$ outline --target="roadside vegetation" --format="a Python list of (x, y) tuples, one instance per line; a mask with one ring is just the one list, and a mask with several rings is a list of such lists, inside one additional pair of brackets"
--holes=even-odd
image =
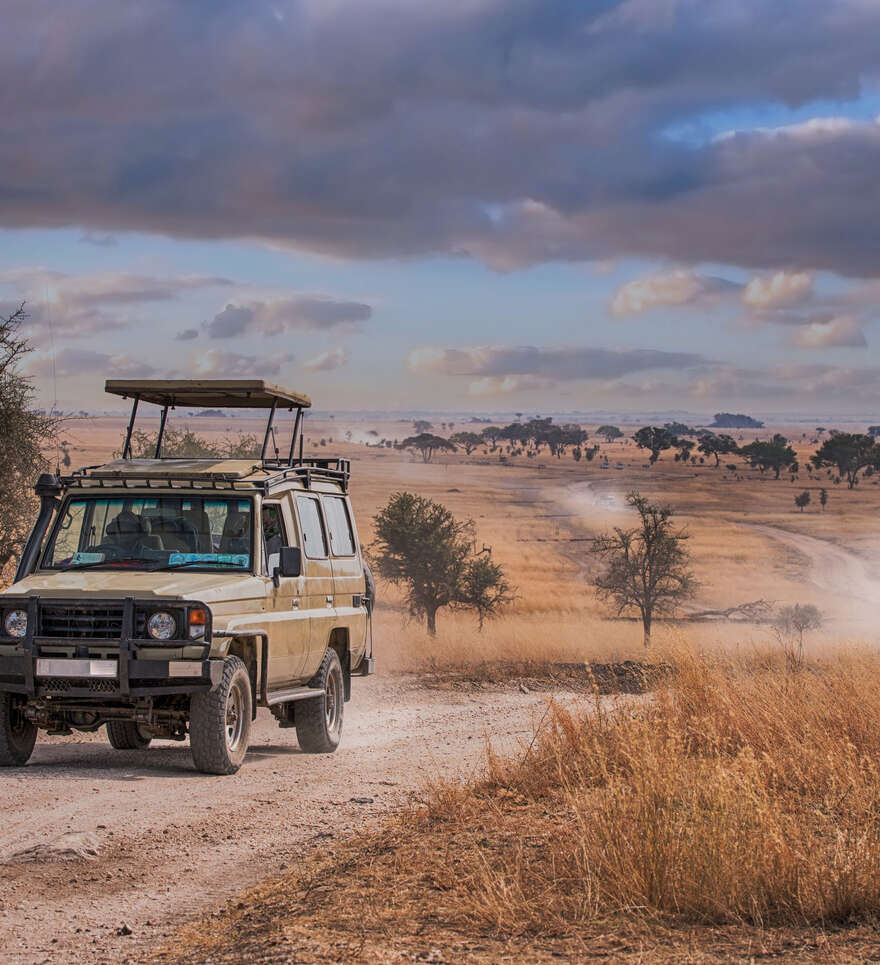
[(774, 653), (755, 652), (736, 661), (683, 652), (667, 657), (674, 669), (649, 700), (599, 700), (576, 709), (552, 706), (532, 742), (508, 759), (489, 753), (487, 777), (463, 783), (438, 783), (423, 799), (377, 832), (310, 860), (285, 877), (268, 884), (208, 925), (191, 930), (162, 961), (259, 961), (270, 947), (275, 960), (307, 947), (312, 960), (325, 960), (324, 953), (377, 961), (391, 934), (399, 951), (439, 950), (435, 960), (491, 961), (501, 948), (515, 960), (545, 961), (585, 950), (617, 960), (643, 961), (649, 949), (681, 962), (696, 939), (706, 960), (753, 955), (755, 947), (782, 952), (796, 935), (804, 951), (820, 937), (840, 943), (871, 939), (871, 923), (880, 912), (880, 787), (876, 751), (880, 738), (880, 660), (873, 654), (852, 652), (794, 669)]
[(0, 579), (4, 584), (12, 579), (15, 565), (29, 533), (36, 510), (36, 501), (33, 488), (39, 474), (50, 469), (49, 454), (57, 438), (58, 420), (54, 415), (35, 409), (33, 383), (21, 372), (21, 363), (31, 350), (26, 340), (20, 336), (20, 326), (27, 316), (23, 305), (0, 321), (0, 470)]

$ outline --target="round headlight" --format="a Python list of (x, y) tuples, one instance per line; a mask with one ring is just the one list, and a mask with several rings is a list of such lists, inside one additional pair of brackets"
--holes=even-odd
[(174, 638), (177, 633), (177, 622), (173, 615), (164, 611), (159, 611), (151, 615), (147, 623), (147, 629), (150, 636), (155, 639), (166, 640)]
[(17, 638), (21, 638), (25, 636), (27, 632), (27, 625), (28, 621), (26, 611), (17, 609), (9, 611), (5, 616), (4, 625), (6, 633), (10, 636)]

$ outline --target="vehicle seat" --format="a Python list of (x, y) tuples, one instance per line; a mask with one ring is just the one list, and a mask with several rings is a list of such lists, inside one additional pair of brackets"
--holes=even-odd
[(196, 533), (197, 546), (196, 551), (202, 553), (213, 553), (213, 545), (209, 518), (204, 509), (192, 509), (184, 512), (184, 519), (192, 525)]
[(239, 512), (232, 512), (227, 517), (221, 538), (219, 552), (226, 554), (250, 554), (249, 536), (250, 516)]
[(147, 536), (147, 526), (144, 520), (129, 510), (122, 510), (107, 526), (105, 533), (106, 542), (116, 546), (125, 551), (130, 552), (143, 543), (143, 539)]
[(171, 517), (156, 517), (151, 522), (151, 533), (160, 538), (163, 550), (186, 553), (196, 552), (197, 534), (194, 525), (185, 519)]

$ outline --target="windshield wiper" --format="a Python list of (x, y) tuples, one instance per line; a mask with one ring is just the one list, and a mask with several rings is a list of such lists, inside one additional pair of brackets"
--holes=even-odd
[(246, 569), (246, 567), (238, 566), (227, 561), (215, 560), (190, 560), (171, 564), (161, 565), (154, 567), (152, 571), (162, 571), (173, 570), (193, 566), (209, 566), (213, 565), (226, 567), (231, 569), (240, 570)]
[(104, 566), (111, 566), (115, 564), (142, 563), (149, 563), (150, 561), (142, 557), (122, 557), (111, 560), (105, 560), (95, 561), (73, 564), (61, 568), (65, 570), (93, 568)]

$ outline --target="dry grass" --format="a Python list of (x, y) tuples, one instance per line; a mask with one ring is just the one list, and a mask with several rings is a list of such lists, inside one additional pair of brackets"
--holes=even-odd
[(308, 947), (313, 961), (348, 948), (347, 960), (397, 961), (387, 949), (456, 948), (458, 960), (487, 960), (542, 961), (558, 956), (626, 960), (710, 961), (747, 959), (760, 948), (780, 954), (794, 946), (793, 960), (863, 960), (880, 901), (880, 659), (865, 652), (852, 652), (792, 675), (773, 653), (734, 661), (678, 653), (675, 677), (648, 698), (595, 701), (575, 714), (554, 706), (534, 742), (515, 759), (490, 758), (487, 778), (468, 784), (434, 786), (423, 801), (364, 840), (347, 844), (331, 856), (308, 859), (294, 875), (266, 885), (218, 919), (198, 927), (163, 961), (288, 961)]

